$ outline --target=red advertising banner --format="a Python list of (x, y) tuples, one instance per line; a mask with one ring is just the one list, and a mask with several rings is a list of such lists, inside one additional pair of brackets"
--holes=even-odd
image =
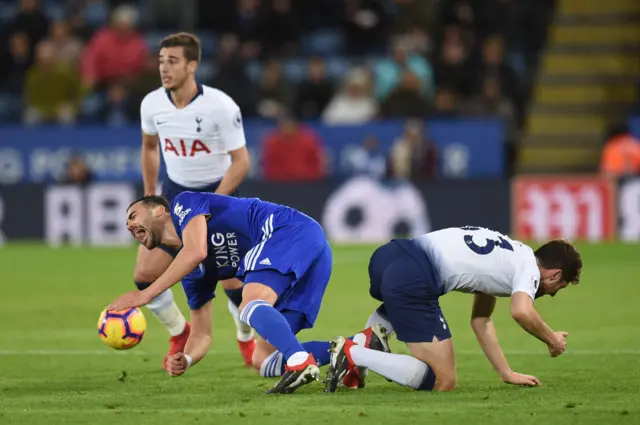
[(512, 221), (513, 231), (519, 239), (541, 241), (559, 237), (575, 240), (599, 241), (613, 239), (616, 235), (616, 186), (612, 181), (596, 176), (574, 177), (552, 176), (525, 176), (514, 179), (512, 186)]

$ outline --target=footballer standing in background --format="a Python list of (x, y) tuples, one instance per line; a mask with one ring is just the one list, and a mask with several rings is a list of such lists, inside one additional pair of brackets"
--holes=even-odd
[[(237, 196), (238, 188), (248, 171), (250, 162), (243, 127), (241, 112), (237, 104), (224, 92), (197, 83), (195, 75), (201, 56), (201, 46), (197, 37), (188, 33), (178, 33), (166, 37), (160, 42), (159, 69), (162, 87), (149, 93), (143, 100), (140, 107), (142, 136), (141, 161), (145, 194), (156, 195), (161, 151), (165, 162), (168, 179), (162, 184), (162, 194), (170, 200), (183, 191), (212, 192), (224, 195)], [(182, 352), (190, 334), (190, 326), (174, 301), (170, 288), (153, 299), (147, 306), (152, 313), (167, 329), (171, 335), (169, 351), (162, 364), (165, 369), (167, 358), (176, 353)], [(163, 245), (150, 250), (140, 244), (134, 274), (134, 282), (140, 291), (149, 286), (165, 272), (177, 254), (175, 249)], [(237, 338), (241, 354), (246, 365), (250, 365), (255, 345), (252, 328), (239, 321), (238, 308), (242, 301), (242, 283), (236, 279), (221, 281), (229, 300), (228, 305), (237, 327)], [(233, 253), (223, 249), (217, 252), (217, 263), (232, 262)]]

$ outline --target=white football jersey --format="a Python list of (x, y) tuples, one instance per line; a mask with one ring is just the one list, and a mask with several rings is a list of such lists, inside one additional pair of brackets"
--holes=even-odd
[(176, 108), (166, 90), (161, 88), (151, 92), (141, 102), (141, 126), (144, 133), (150, 135), (159, 135), (160, 146), (165, 163), (168, 177), (175, 183), (190, 188), (199, 188), (220, 181), (232, 163), (228, 152), (246, 145), (241, 113), (237, 104), (224, 92), (207, 86), (199, 85), (199, 92), (189, 104), (183, 109)]
[(540, 281), (540, 275), (533, 249), (498, 232), (484, 228), (467, 226), (462, 228), (449, 228), (422, 235), (414, 239), (426, 252), (443, 283), (445, 292), (456, 291), (470, 293), (481, 293), (498, 297), (507, 297), (516, 292), (525, 292), (533, 301)]

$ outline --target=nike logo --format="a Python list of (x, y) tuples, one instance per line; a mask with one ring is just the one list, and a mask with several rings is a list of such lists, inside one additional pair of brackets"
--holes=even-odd
[(157, 124), (158, 125), (162, 125), (166, 123), (168, 121), (157, 121), (156, 125)]

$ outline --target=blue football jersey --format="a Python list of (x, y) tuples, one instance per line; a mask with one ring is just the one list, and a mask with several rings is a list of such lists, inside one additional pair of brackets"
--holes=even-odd
[(192, 218), (199, 215), (205, 215), (207, 219), (208, 256), (203, 265), (210, 274), (212, 268), (216, 268), (218, 280), (227, 279), (233, 277), (240, 266), (243, 259), (249, 250), (261, 242), (265, 233), (265, 223), (269, 222), (269, 217), (275, 214), (291, 214), (306, 217), (301, 213), (288, 207), (263, 201), (256, 198), (238, 198), (210, 193), (192, 192), (182, 192), (171, 202), (171, 216), (179, 237), (182, 239), (182, 232)]

